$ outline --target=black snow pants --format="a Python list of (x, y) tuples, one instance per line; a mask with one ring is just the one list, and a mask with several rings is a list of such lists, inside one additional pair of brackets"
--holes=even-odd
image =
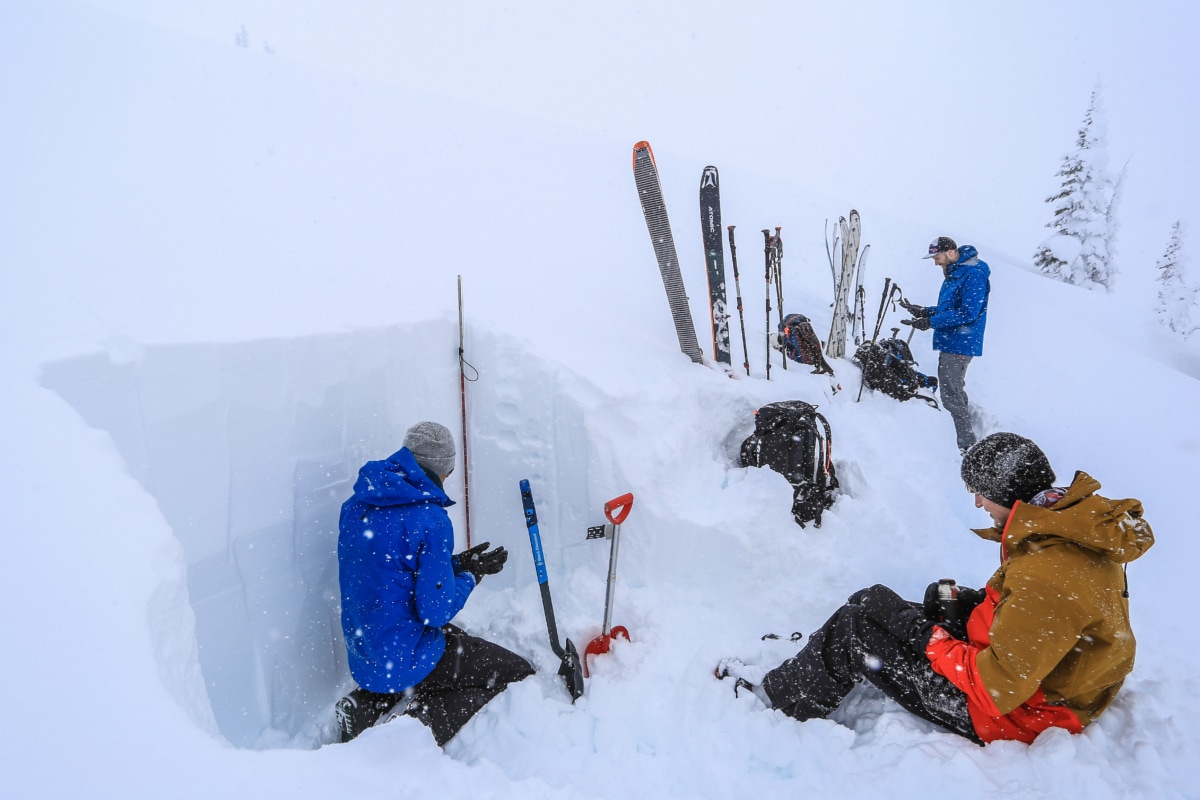
[(363, 715), (360, 730), (390, 716), (386, 711), (405, 709), (403, 713), (416, 718), (430, 728), (438, 745), (443, 747), (485, 705), (509, 685), (534, 674), (534, 669), (525, 659), (501, 646), (470, 635), (453, 625), (446, 625), (442, 628), (446, 641), (445, 652), (431, 673), (411, 690), (396, 694), (380, 694), (357, 688), (351, 694)]
[(834, 711), (857, 682), (866, 680), (911, 713), (982, 745), (970, 720), (965, 694), (933, 669), (925, 654), (920, 628), (926, 620), (921, 604), (907, 602), (886, 586), (877, 585), (857, 592), (815, 633), (800, 652), (766, 675), (762, 685), (773, 707), (801, 721), (814, 718), (824, 718)]

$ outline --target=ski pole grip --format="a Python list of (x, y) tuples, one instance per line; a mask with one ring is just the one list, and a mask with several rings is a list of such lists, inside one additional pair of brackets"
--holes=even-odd
[(632, 493), (627, 493), (604, 503), (604, 512), (607, 519), (616, 526), (622, 524), (627, 517), (632, 507), (634, 497)]

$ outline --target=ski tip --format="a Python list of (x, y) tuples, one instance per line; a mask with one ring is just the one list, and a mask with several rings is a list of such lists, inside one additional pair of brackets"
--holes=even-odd
[(643, 140), (636, 143), (633, 148), (633, 162), (636, 167), (637, 157), (641, 151), (645, 151), (649, 156), (653, 164), (655, 161), (652, 149), (648, 141)]

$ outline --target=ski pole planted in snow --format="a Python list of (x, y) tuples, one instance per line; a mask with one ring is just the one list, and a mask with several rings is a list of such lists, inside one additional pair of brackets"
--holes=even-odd
[[(771, 241), (771, 247), (773, 262), (773, 267), (777, 298), (777, 311), (779, 324), (778, 328), (781, 332), (783, 325), (783, 313), (784, 305), (782, 285), (782, 242), (780, 233), (781, 227), (775, 226), (775, 235)], [(785, 350), (781, 348), (781, 359), (784, 369), (788, 370), (788, 361)]]
[[(878, 338), (884, 317), (888, 298), (892, 285), (892, 278), (886, 277), (875, 326), (871, 340), (871, 344), (875, 344)], [(865, 381), (865, 372), (863, 377), (860, 381), (860, 389), (855, 402), (860, 402)]]
[(747, 376), (750, 376), (750, 366), (748, 360), (748, 350), (745, 327), (742, 298), (740, 290), (740, 284), (736, 253), (734, 233), (734, 225), (727, 226), (734, 276), (737, 306), (741, 331), (741, 337), (743, 342), (744, 366)]
[(763, 229), (764, 241), (765, 273), (765, 327), (768, 338), (768, 344), (766, 350), (766, 379), (770, 380), (771, 359), (770, 352), (771, 348), (770, 344), (771, 328), (770, 320), (771, 302), (771, 288), (773, 273), (771, 257), (771, 237), (769, 229)]
[(610, 538), (611, 542), (605, 605), (602, 634), (591, 641), (585, 648), (583, 665), (584, 675), (588, 675), (587, 656), (607, 653), (613, 639), (619, 637), (629, 641), (629, 631), (623, 626), (611, 627), (612, 606), (616, 577), (616, 567), (619, 543), (620, 527), (630, 512), (634, 498), (631, 492), (604, 503), (604, 513), (610, 524), (588, 528), (587, 539)]
[(564, 678), (573, 702), (584, 693), (584, 679), (581, 660), (575, 646), (570, 639), (565, 639), (565, 647), (559, 643), (543, 550), (530, 483), (527, 479), (522, 479), (519, 483), (526, 523), (529, 533), (534, 562), (537, 573), (546, 620), (551, 648), (561, 661), (558, 673)]

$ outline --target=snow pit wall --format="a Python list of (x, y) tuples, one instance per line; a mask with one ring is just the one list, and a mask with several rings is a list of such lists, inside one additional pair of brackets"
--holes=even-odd
[[(212, 709), (189, 709), (195, 719), (214, 719), (221, 734), (239, 748), (314, 747), (332, 738), (332, 705), (351, 684), (342, 641), (336, 552), (338, 513), (363, 462), (388, 456), (401, 446), (405, 429), (415, 421), (433, 418), (461, 436), (456, 322), (442, 322), (312, 337), (227, 344), (189, 344), (149, 348), (136, 359), (116, 362), (105, 353), (47, 364), (41, 382), (69, 402), (91, 426), (108, 432), (131, 473), (153, 497), (182, 546), (200, 670)], [(552, 525), (582, 526), (569, 509), (586, 506), (588, 444), (580, 408), (553, 390), (556, 373), (512, 344), (489, 336), (477, 358), (484, 379), (468, 386), (471, 461), (489, 468), (471, 475), (472, 538), (520, 547), (525, 533), (516, 483), (525, 476), (541, 488), (539, 514)], [(162, 673), (178, 673), (180, 649), (155, 641)], [(492, 581), (498, 586), (537, 582), (530, 570), (507, 570)], [(449, 509), (462, 547), (464, 543), (464, 504)], [(462, 469), (446, 482), (450, 497), (462, 498)], [(554, 476), (565, 471), (573, 476), (565, 490)], [(551, 570), (561, 556), (548, 547)], [(535, 398), (523, 399), (530, 384), (538, 387)], [(198, 701), (180, 695), (185, 708)]]

